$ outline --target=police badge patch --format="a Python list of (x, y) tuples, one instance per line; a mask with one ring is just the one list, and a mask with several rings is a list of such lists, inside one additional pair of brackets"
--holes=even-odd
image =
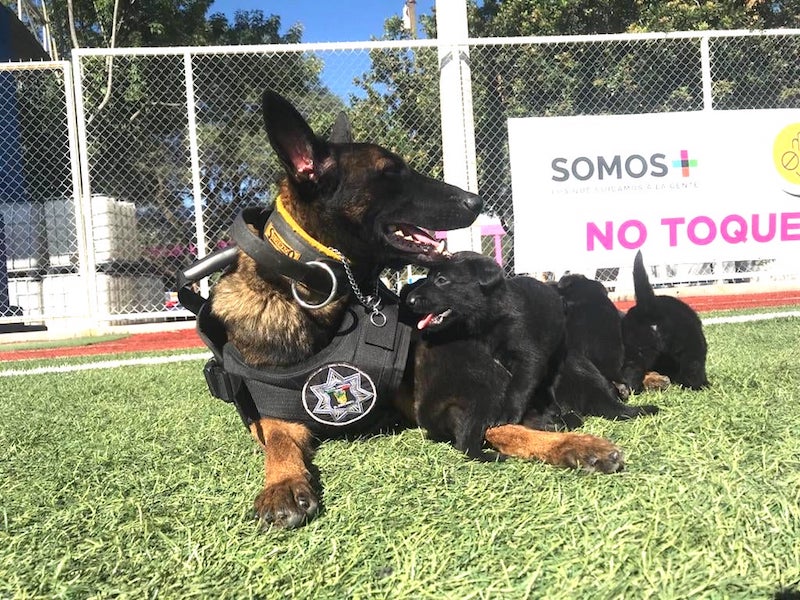
[(374, 406), (377, 398), (376, 388), (371, 378), (363, 371), (346, 363), (327, 364), (316, 370), (306, 381), (302, 390), (302, 400), (304, 408), (313, 419), (327, 425), (344, 426), (359, 420), (368, 414)]

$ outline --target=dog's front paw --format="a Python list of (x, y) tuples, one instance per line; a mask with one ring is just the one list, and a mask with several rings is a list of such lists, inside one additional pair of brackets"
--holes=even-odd
[(669, 377), (654, 371), (650, 371), (645, 374), (643, 380), (643, 387), (645, 391), (649, 391), (666, 390), (671, 385), (671, 381)]
[(622, 450), (608, 440), (591, 435), (572, 432), (559, 432), (535, 430), (521, 425), (506, 425), (488, 429), (486, 433), (486, 441), (503, 454), (527, 459), (536, 458), (553, 465), (604, 473), (613, 473), (624, 469), (624, 459)]
[(319, 505), (318, 500), (308, 481), (304, 479), (300, 480), (287, 480), (266, 486), (257, 496), (254, 503), (255, 516), (259, 519), (263, 526), (273, 526), (279, 528), (294, 528), (311, 519), (317, 512)]
[(624, 456), (622, 450), (607, 439), (585, 434), (572, 434), (569, 438), (560, 443), (553, 451), (554, 462), (565, 467), (580, 469), (591, 472), (612, 473), (624, 470)]
[(631, 394), (630, 388), (624, 383), (616, 382), (611, 382), (617, 393), (618, 398), (623, 401), (627, 401)]

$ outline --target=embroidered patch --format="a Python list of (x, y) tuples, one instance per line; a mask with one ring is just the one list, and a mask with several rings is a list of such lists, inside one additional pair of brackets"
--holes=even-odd
[(277, 231), (272, 223), (268, 223), (265, 232), (265, 237), (276, 250), (289, 257), (296, 260), (300, 258), (300, 253), (293, 249)]
[(327, 364), (317, 370), (307, 379), (302, 391), (302, 400), (305, 409), (312, 418), (321, 423), (336, 426), (345, 426), (366, 416), (374, 407), (377, 396), (375, 386), (369, 375), (353, 366), (345, 363)]

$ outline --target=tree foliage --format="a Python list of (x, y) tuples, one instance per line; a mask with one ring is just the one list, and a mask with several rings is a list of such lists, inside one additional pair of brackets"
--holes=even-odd
[[(183, 54), (154, 56), (85, 57), (81, 62), (93, 193), (100, 193), (135, 202), (140, 216), (138, 233), (150, 259), (160, 264), (163, 273), (174, 273), (175, 263), (187, 260), (194, 251), (190, 241), (195, 239), (194, 189), (190, 165), (187, 112), (187, 78)], [(314, 57), (298, 52), (275, 53), (249, 52), (232, 54), (190, 53), (191, 60), (205, 233), (209, 250), (226, 237), (232, 218), (243, 206), (271, 203), (280, 167), (269, 150), (259, 106), (263, 88), (281, 79), (281, 92), (301, 104), (316, 107), (330, 95), (320, 81), (321, 64)], [(219, 13), (205, 17), (211, 0), (123, 0), (116, 34), (117, 46), (146, 46), (296, 44), (302, 41), (302, 27), (296, 24), (283, 31), (280, 17), (257, 11), (237, 11), (231, 19)], [(113, 2), (75, 0), (75, 8), (79, 44), (108, 46)], [(64, 29), (58, 31), (60, 43), (69, 44), (70, 34)], [(333, 111), (328, 107), (326, 123), (333, 123)]]
[[(694, 110), (703, 108), (699, 41), (684, 39), (603, 42), (471, 46), (470, 53), (479, 187), (488, 211), (500, 217), (509, 232), (513, 232), (513, 222), (506, 122), (509, 117), (594, 114), (615, 114)], [(468, 7), (469, 35), (473, 38), (631, 33), (721, 29), (762, 29), (800, 26), (800, 0), (670, 0), (663, 2), (633, 0), (470, 0)], [(367, 97), (353, 103), (356, 125), (381, 134), (379, 138), (420, 161), (433, 176), (441, 174), (441, 134), (439, 108), (438, 65), (435, 53), (424, 51), (372, 51), (372, 69), (358, 81)], [(715, 81), (714, 94), (715, 108), (800, 107), (800, 44), (795, 37), (714, 41), (711, 50)], [(398, 18), (386, 20), (385, 39), (406, 39)], [(425, 36), (436, 38), (435, 20), (421, 16)]]
[[(438, 70), (437, 53), (435, 49), (422, 49), (413, 51), (402, 49), (378, 49), (370, 51), (372, 69), (356, 80), (356, 85), (363, 90), (365, 97), (351, 97), (351, 111), (355, 138), (359, 140), (374, 140), (388, 146), (403, 156), (417, 169), (433, 176), (442, 176), (441, 123), (438, 90)], [(401, 40), (410, 38), (399, 17), (392, 17), (386, 21), (384, 40)], [(430, 26), (431, 19), (423, 20), (423, 27)]]

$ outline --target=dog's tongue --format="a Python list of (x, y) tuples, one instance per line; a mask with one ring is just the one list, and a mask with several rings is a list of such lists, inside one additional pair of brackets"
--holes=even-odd
[(410, 232), (414, 240), (420, 243), (435, 246), (439, 243), (431, 236), (430, 232), (420, 228), (416, 228)]
[(426, 328), (431, 322), (435, 318), (435, 314), (432, 313), (427, 315), (420, 320), (417, 325), (418, 330), (422, 330)]

